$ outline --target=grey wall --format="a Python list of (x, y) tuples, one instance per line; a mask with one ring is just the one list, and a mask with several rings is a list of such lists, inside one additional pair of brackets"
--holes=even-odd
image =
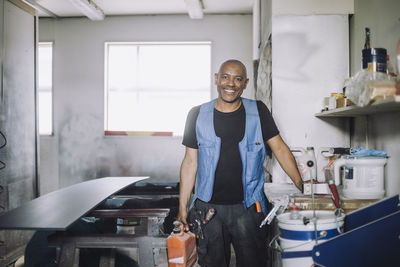
[[(184, 154), (184, 148), (181, 144), (181, 137), (163, 137), (103, 136), (104, 114), (104, 41), (212, 41), (212, 73), (216, 72), (221, 62), (230, 58), (239, 58), (249, 67), (249, 77), (253, 77), (252, 64), (252, 15), (210, 15), (201, 20), (191, 20), (186, 16), (149, 16), (111, 17), (99, 22), (93, 22), (83, 18), (57, 19), (40, 19), (39, 27), (40, 41), (54, 41), (54, 137), (41, 137), (41, 189), (43, 193), (88, 179), (107, 176), (149, 175), (157, 181), (178, 181), (180, 164)], [(252, 81), (244, 93), (245, 97), (253, 98), (254, 91)], [(216, 90), (212, 84), (212, 97), (216, 97)]]
[(362, 56), (361, 51), (364, 47), (365, 37), (365, 27), (369, 27), (371, 32), (371, 46), (386, 48), (392, 62), (394, 66), (396, 62), (396, 50), (397, 42), (400, 38), (400, 1), (396, 0), (354, 0), (354, 7), (355, 10), (354, 15), (350, 20), (350, 45), (351, 53), (350, 57), (351, 69), (351, 76), (361, 69), (361, 64)]
[(261, 20), (261, 38), (260, 36), (261, 42), (261, 47), (267, 42), (270, 35), (272, 31), (272, 0), (267, 0), (263, 1), (261, 0), (260, 6)]
[[(0, 138), (0, 160), (3, 164), (0, 164), (0, 214), (17, 207), (30, 200), (36, 196), (37, 161), (36, 124), (35, 115), (36, 109), (35, 96), (35, 16), (8, 1), (0, 0), (0, 17), (1, 59), (2, 70), (0, 80), (0, 130), (3, 135)], [(7, 266), (11, 256), (28, 241), (32, 233), (25, 231), (0, 231), (0, 266)]]
[[(395, 50), (397, 42), (400, 38), (400, 1), (396, 0), (355, 0), (355, 13), (351, 20), (350, 34), (351, 38), (351, 46), (350, 50), (351, 56), (351, 73), (354, 74), (361, 69), (361, 51), (364, 45), (365, 31), (365, 27), (369, 27), (371, 31), (371, 47), (382, 47), (387, 49), (392, 61), (393, 65), (396, 65), (395, 56)], [(387, 195), (400, 194), (400, 167), (399, 163), (400, 159), (400, 112), (394, 113), (376, 114), (355, 119), (354, 124), (354, 133), (351, 138), (352, 146), (361, 146), (368, 147), (372, 149), (381, 149), (388, 152), (389, 158), (386, 168), (385, 181), (385, 187)]]

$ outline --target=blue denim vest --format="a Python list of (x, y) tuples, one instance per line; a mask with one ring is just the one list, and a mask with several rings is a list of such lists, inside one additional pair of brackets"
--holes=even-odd
[[(246, 115), (245, 132), (244, 137), (239, 143), (239, 149), (243, 167), (242, 177), (242, 181), (244, 189), (244, 199), (243, 203), (245, 208), (249, 207), (257, 201), (259, 201), (261, 205), (263, 213), (267, 213), (265, 202), (264, 187), (264, 177), (263, 164), (266, 154), (258, 111), (256, 101), (248, 99), (242, 98), (242, 102), (244, 106)], [(214, 128), (214, 107), (216, 99), (202, 105), (196, 123), (196, 133), (198, 145), (198, 161), (197, 188), (192, 202), (197, 198), (205, 202), (209, 202), (212, 196), (216, 169), (220, 155), (221, 139), (216, 136)]]

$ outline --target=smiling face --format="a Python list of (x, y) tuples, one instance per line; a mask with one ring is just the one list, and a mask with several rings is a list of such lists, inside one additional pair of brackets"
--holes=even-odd
[(215, 83), (217, 87), (219, 97), (218, 98), (227, 104), (236, 104), (240, 102), (240, 97), (247, 85), (249, 80), (247, 78), (246, 69), (244, 65), (239, 61), (234, 60), (230, 60), (223, 63), (218, 73), (215, 74)]

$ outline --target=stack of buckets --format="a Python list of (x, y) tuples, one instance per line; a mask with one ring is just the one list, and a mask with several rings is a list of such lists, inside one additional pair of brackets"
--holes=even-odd
[[(299, 211), (296, 217), (291, 216), (291, 213), (284, 213), (277, 216), (280, 233), (279, 240), (280, 246), (282, 250), (282, 267), (309, 267), (313, 265), (312, 255), (311, 253), (313, 248), (316, 244), (315, 239), (315, 231), (314, 220), (315, 219), (317, 238), (318, 244), (322, 243), (331, 238), (340, 234), (342, 230), (344, 222), (344, 214), (337, 217), (333, 211), (316, 210), (314, 219), (314, 211)], [(304, 218), (308, 218), (305, 221)]]

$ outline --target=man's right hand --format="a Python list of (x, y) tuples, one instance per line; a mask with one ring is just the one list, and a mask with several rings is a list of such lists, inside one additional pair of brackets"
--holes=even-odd
[(181, 222), (184, 225), (185, 231), (189, 231), (189, 226), (187, 222), (187, 218), (188, 214), (187, 209), (180, 209), (176, 220)]

